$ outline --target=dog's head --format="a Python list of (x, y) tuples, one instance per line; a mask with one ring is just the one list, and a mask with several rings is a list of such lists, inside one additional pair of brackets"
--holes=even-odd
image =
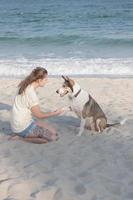
[(62, 97), (69, 93), (73, 93), (73, 88), (75, 84), (74, 80), (71, 79), (67, 76), (62, 76), (62, 77), (64, 80), (64, 82), (61, 88), (56, 91), (56, 93), (57, 93)]

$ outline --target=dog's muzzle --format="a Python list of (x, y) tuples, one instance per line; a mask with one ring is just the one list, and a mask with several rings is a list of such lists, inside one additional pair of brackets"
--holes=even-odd
[(68, 93), (67, 89), (65, 92), (64, 88), (59, 88), (61, 89), (56, 90), (56, 93), (60, 95), (62, 97)]

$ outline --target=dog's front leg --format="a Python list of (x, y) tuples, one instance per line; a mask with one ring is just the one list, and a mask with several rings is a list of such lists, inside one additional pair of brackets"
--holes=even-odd
[(81, 118), (80, 127), (79, 134), (78, 132), (77, 136), (81, 136), (84, 130), (86, 120), (83, 118)]

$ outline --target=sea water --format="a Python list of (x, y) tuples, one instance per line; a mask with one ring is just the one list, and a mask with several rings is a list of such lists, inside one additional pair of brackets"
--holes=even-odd
[(0, 0), (0, 76), (12, 76), (16, 77), (25, 75), (31, 71), (34, 67), (39, 66), (45, 67), (49, 72), (50, 75), (60, 75), (64, 74), (71, 75), (133, 75), (133, 0)]

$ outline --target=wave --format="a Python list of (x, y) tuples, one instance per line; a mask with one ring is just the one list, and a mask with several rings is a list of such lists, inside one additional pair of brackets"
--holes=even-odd
[(31, 72), (32, 69), (38, 66), (40, 66), (45, 67), (48, 71), (50, 76), (51, 75), (57, 75), (59, 76), (64, 74), (65, 75), (116, 75), (118, 76), (123, 75), (121, 76), (132, 75), (133, 77), (133, 58), (119, 58), (121, 59), (115, 58), (111, 58), (105, 59), (101, 58), (89, 59), (72, 59), (74, 58), (68, 59), (33, 59), (19, 58), (17, 59), (12, 59), (0, 60), (0, 76), (3, 77), (21, 77), (26, 75)]
[(133, 38), (111, 38), (103, 37), (99, 38), (95, 37), (91, 37), (84, 35), (80, 35), (74, 34), (72, 35), (60, 35), (52, 36), (34, 37), (27, 37), (23, 38), (17, 37), (8, 37), (10, 36), (4, 37), (0, 37), (0, 42), (14, 43), (33, 44), (49, 45), (51, 44), (56, 45), (75, 44), (73, 43), (84, 45), (89, 45), (106, 46), (110, 45), (113, 46), (133, 46)]
[(58, 35), (56, 36), (52, 36), (36, 37), (27, 37), (23, 38), (17, 37), (0, 37), (0, 41), (3, 42), (1, 41), (7, 42), (5, 41), (10, 42), (16, 42), (20, 43), (18, 42), (29, 43), (37, 43), (46, 44), (50, 44), (57, 43), (55, 44), (71, 43), (75, 40), (81, 39), (81, 37), (77, 35)]

